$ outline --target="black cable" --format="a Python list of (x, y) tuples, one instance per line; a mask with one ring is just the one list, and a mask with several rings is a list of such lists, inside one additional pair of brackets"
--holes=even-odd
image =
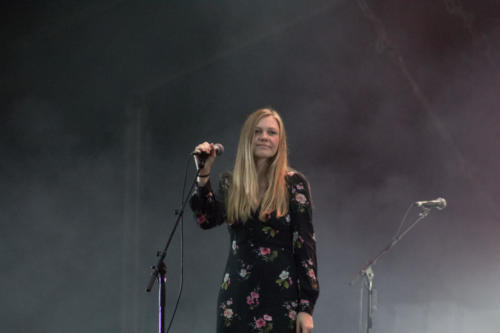
[[(180, 221), (181, 233), (180, 243), (181, 261), (180, 268), (181, 266), (180, 275), (180, 282), (178, 296), (176, 302), (171, 319), (167, 328), (167, 332), (169, 332), (176, 314), (180, 300), (183, 288), (184, 274), (184, 244), (183, 223), (183, 219), (184, 215), (182, 215)], [(181, 208), (184, 200), (186, 185), (188, 166), (192, 157), (191, 154), (187, 160), (185, 168), (185, 173), (182, 190), (181, 201)], [(183, 213), (182, 211), (178, 213)]]
[(408, 207), (401, 221), (397, 231), (393, 237), (393, 240), (400, 236), (400, 233), (406, 219), (410, 210), (414, 205), (414, 202), (412, 202)]

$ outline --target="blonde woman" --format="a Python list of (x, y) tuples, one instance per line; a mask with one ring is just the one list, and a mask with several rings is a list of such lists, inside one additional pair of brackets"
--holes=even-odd
[[(203, 142), (194, 149), (208, 155), (203, 168), (199, 171), (198, 186), (191, 199), (191, 207), (201, 228), (208, 229), (226, 222), (230, 234), (231, 246), (219, 293), (218, 302), (217, 332), (277, 332), (310, 333), (313, 327), (313, 309), (319, 293), (317, 273), (316, 248), (312, 222), (311, 201), (308, 181), (301, 174), (289, 168), (287, 160), (287, 146), (285, 129), (281, 118), (277, 112), (270, 108), (262, 108), (249, 115), (243, 126), (240, 136), (235, 164), (232, 173), (225, 173), (220, 177), (217, 193), (211, 189), (210, 172), (216, 156), (213, 143)], [(201, 161), (196, 157), (197, 166)]]

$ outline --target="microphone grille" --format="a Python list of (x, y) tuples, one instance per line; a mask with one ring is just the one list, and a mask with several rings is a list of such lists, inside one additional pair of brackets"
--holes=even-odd
[(216, 155), (218, 155), (218, 156), (223, 154), (224, 152), (224, 147), (223, 145), (219, 143), (215, 143), (214, 146), (214, 147), (216, 151)]
[(441, 198), (436, 199), (440, 202), (440, 204), (437, 208), (441, 210), (447, 207), (447, 201), (445, 199), (440, 197)]

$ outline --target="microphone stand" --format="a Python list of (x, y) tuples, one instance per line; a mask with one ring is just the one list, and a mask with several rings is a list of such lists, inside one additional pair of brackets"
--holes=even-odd
[(205, 162), (200, 160), (196, 174), (187, 196), (183, 200), (181, 208), (177, 213), (177, 219), (171, 232), (163, 252), (158, 251), (157, 253), (158, 261), (156, 265), (152, 267), (153, 271), (145, 292), (150, 292), (156, 280), (158, 280), (159, 286), (159, 333), (165, 333), (165, 314), (166, 292), (166, 276), (167, 268), (164, 262), (169, 247), (177, 227), (183, 215), (185, 207), (189, 199), (196, 182), (196, 180), (199, 174), (199, 170), (203, 168)]
[[(374, 288), (374, 273), (373, 268), (376, 264), (378, 260), (391, 251), (394, 246), (412, 229), (422, 220), (429, 215), (431, 209), (421, 205), (422, 210), (419, 214), (418, 218), (404, 230), (404, 231), (393, 237), (392, 241), (367, 263), (349, 283), (350, 286), (354, 285), (360, 278), (365, 277), (365, 287), (367, 291), (367, 307), (366, 332), (368, 333), (372, 332), (374, 319), (374, 315), (376, 308), (376, 303), (374, 297), (376, 291)], [(360, 316), (362, 317), (363, 308), (361, 306), (361, 312)], [(360, 332), (363, 330), (360, 327)]]

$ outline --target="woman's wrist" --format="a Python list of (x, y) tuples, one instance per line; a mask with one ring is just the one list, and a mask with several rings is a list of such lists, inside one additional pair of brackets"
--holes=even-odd
[(209, 179), (210, 173), (209, 171), (199, 171), (197, 178), (197, 183), (199, 187), (201, 187), (205, 186)]

